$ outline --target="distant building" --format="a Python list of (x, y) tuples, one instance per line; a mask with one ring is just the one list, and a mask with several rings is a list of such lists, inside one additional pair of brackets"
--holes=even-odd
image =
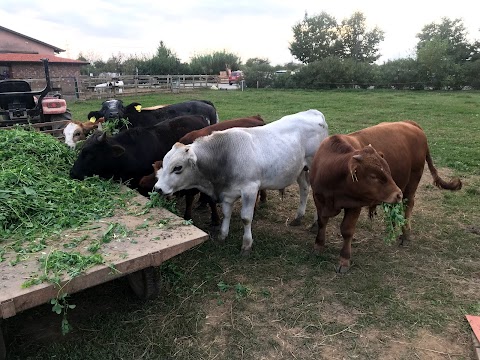
[[(65, 51), (59, 48), (1, 26), (0, 27), (0, 80), (7, 78), (14, 79), (45, 79), (44, 69), (40, 59), (45, 58), (49, 59), (49, 70), (52, 81), (54, 87), (60, 88), (63, 95), (75, 95), (75, 79), (79, 77), (81, 67), (88, 64), (88, 62), (64, 58), (56, 55)], [(38, 83), (32, 82), (32, 88), (42, 88), (46, 83), (39, 81)]]

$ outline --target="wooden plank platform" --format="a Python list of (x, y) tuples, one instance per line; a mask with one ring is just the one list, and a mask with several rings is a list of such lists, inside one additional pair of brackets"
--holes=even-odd
[[(17, 124), (20, 125), (29, 126), (40, 132), (47, 133), (52, 135), (58, 139), (58, 140), (63, 141), (64, 139), (63, 129), (65, 128), (66, 124), (70, 122), (69, 120), (60, 120), (56, 121), (35, 123), (30, 124), (27, 122), (23, 124)], [(8, 129), (13, 128), (17, 125), (11, 125), (7, 126), (0, 127), (0, 129)]]
[[(56, 250), (79, 252), (83, 254), (92, 254), (86, 249), (94, 240), (101, 244), (101, 248), (96, 252), (103, 256), (106, 264), (94, 266), (72, 280), (65, 276), (61, 279), (62, 292), (70, 294), (152, 266), (157, 266), (166, 260), (206, 240), (208, 236), (205, 232), (187, 223), (181, 218), (162, 208), (154, 208), (145, 213), (145, 204), (147, 199), (142, 196), (137, 196), (129, 201), (125, 209), (118, 210), (115, 216), (91, 222), (80, 229), (74, 229), (64, 232), (56, 239), (49, 240), (47, 248), (38, 253), (31, 254), (27, 259), (21, 261), (13, 267), (9, 262), (17, 257), (15, 252), (8, 252), (4, 255), (6, 260), (0, 263), (0, 319), (11, 317), (22, 311), (48, 302), (59, 294), (59, 288), (50, 283), (43, 283), (26, 288), (22, 288), (22, 284), (33, 276), (41, 275), (42, 271), (38, 259)], [(120, 234), (114, 233), (110, 242), (104, 243), (102, 239), (108, 230), (112, 228), (112, 224), (118, 224), (123, 229)], [(68, 249), (63, 245), (86, 237), (88, 237), (74, 248)]]

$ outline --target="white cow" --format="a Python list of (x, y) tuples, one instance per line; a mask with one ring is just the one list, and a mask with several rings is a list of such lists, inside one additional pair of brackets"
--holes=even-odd
[(242, 253), (247, 254), (251, 251), (253, 240), (251, 230), (251, 225), (258, 191), (262, 189), (284, 189), (296, 180), (300, 190), (300, 202), (293, 225), (299, 225), (304, 214), (309, 190), (308, 173), (315, 153), (323, 139), (328, 136), (328, 126), (322, 113), (313, 109), (286, 116), (264, 126), (252, 128), (234, 128), (216, 132), (208, 136), (200, 138), (190, 145), (176, 143), (163, 159), (163, 167), (155, 174), (158, 180), (155, 185), (156, 190), (168, 195), (183, 189), (197, 188), (221, 203), (224, 216), (219, 237), (223, 241), (228, 235), (233, 203), (240, 197), (242, 202), (241, 216), (244, 226)]

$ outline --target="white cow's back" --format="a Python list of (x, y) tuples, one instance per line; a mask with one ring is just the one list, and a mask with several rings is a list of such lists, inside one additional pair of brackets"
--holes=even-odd
[[(262, 127), (246, 128), (234, 128), (216, 132), (209, 136), (199, 139), (192, 144), (192, 148), (199, 158), (207, 158), (217, 151), (226, 152), (228, 169), (218, 169), (232, 173), (231, 177), (237, 179), (240, 183), (244, 179), (254, 179), (258, 180), (262, 189), (281, 189), (295, 182), (299, 173), (305, 166), (310, 167), (313, 157), (321, 142), (328, 134), (328, 126), (322, 113), (317, 110), (310, 110), (283, 117)], [(211, 159), (216, 162), (217, 155)]]

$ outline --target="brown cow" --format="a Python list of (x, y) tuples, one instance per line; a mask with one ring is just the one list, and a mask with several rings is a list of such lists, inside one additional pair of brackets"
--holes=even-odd
[(362, 207), (367, 206), (372, 208), (382, 202), (397, 203), (404, 199), (406, 206), (405, 216), (407, 223), (403, 228), (399, 243), (404, 246), (409, 240), (411, 228), (409, 220), (414, 204), (415, 193), (423, 172), (426, 160), (436, 186), (443, 189), (458, 190), (462, 185), (461, 181), (457, 178), (448, 183), (440, 178), (432, 162), (425, 133), (413, 120), (391, 123), (383, 123), (346, 135), (336, 135), (328, 137), (323, 141), (314, 158), (310, 175), (310, 179), (318, 217), (318, 231), (315, 242), (314, 250), (318, 253), (323, 252), (325, 245), (325, 230), (329, 218), (338, 215), (344, 208), (344, 217), (340, 228), (344, 243), (340, 253), (340, 261), (337, 272), (346, 272), (350, 266), (351, 244), (357, 221)]
[(63, 133), (65, 138), (65, 142), (69, 147), (74, 148), (79, 141), (85, 140), (87, 136), (97, 129), (101, 130), (101, 124), (106, 120), (102, 117), (93, 121), (88, 121), (84, 122), (78, 121), (73, 120), (68, 123), (63, 130)]
[[(199, 131), (195, 130), (187, 134), (178, 141), (186, 145), (191, 144), (197, 138), (209, 135), (215, 131), (219, 131), (235, 127), (253, 127), (266, 125), (264, 121), (259, 114), (255, 116), (228, 120), (205, 127)], [(139, 186), (149, 190), (152, 189), (156, 181), (155, 174), (162, 165), (162, 161), (158, 161), (153, 164), (154, 172), (151, 174), (143, 177), (140, 181)], [(186, 195), (186, 207), (184, 215), (184, 219), (192, 219), (192, 209), (194, 197), (199, 191), (195, 189), (181, 191), (180, 196)], [(216, 205), (217, 204), (207, 196), (201, 193), (201, 201), (209, 204), (211, 211), (211, 219), (212, 225), (216, 226), (220, 224), (220, 219)], [(266, 191), (262, 190), (260, 193), (260, 202), (266, 202)]]
[(251, 127), (262, 126), (266, 124), (259, 114), (255, 116), (224, 121), (206, 127), (200, 130), (193, 131), (187, 134), (181, 138), (179, 142), (186, 145), (191, 144), (197, 138), (209, 135), (214, 131), (220, 131), (228, 129), (234, 127)]

